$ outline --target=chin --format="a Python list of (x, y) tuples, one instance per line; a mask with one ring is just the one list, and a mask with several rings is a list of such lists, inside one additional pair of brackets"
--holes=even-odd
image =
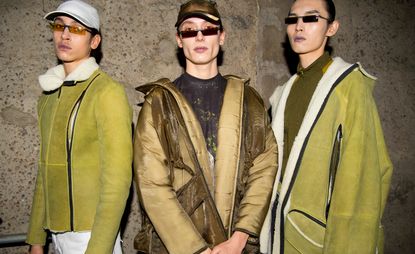
[(191, 62), (196, 65), (203, 65), (208, 64), (212, 62), (212, 59), (193, 59)]
[(300, 45), (294, 45), (296, 44), (292, 45), (291, 46), (292, 50), (297, 54), (303, 54), (309, 52), (309, 50), (304, 47)]
[(71, 59), (71, 57), (66, 54), (58, 53), (56, 55), (58, 59), (64, 62), (70, 61)]

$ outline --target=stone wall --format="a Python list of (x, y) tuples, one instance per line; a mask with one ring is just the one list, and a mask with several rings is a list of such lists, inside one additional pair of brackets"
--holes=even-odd
[[(351, 62), (360, 61), (368, 72), (380, 78), (374, 92), (391, 158), (395, 167), (391, 189), (383, 220), (386, 228), (385, 253), (413, 253), (415, 233), (415, 172), (413, 168), (415, 161), (415, 136), (412, 130), (415, 126), (415, 96), (414, 23), (412, 17), (415, 13), (415, 3), (410, 0), (337, 0), (338, 16), (341, 23), (340, 32), (330, 41), (334, 49), (333, 55), (338, 55)], [(27, 230), (37, 166), (38, 142), (36, 103), (41, 91), (37, 81), (37, 76), (56, 64), (51, 40), (52, 35), (42, 17), (47, 12), (55, 9), (61, 2), (56, 0), (0, 0), (0, 191), (0, 235), (23, 233)], [(176, 78), (182, 70), (177, 61), (174, 23), (180, 1), (170, 0), (89, 0), (101, 13), (103, 37), (103, 51), (102, 68), (125, 86), (136, 119), (139, 109), (136, 104), (143, 99), (133, 88), (161, 77)], [(252, 85), (256, 87), (264, 98), (268, 98), (273, 89), (287, 80), (290, 75), (282, 44), (285, 40), (285, 26), (282, 21), (288, 12), (292, 0), (217, 0), (227, 34), (221, 73), (250, 77)], [(134, 253), (132, 242), (140, 223), (137, 199), (133, 188), (130, 201), (126, 210), (123, 228), (125, 253)], [(0, 248), (0, 253), (22, 253), (27, 247)]]

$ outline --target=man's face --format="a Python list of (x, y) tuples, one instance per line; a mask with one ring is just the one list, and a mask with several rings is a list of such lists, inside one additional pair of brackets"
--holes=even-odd
[[(99, 35), (92, 36), (92, 34), (88, 31), (84, 31), (84, 34), (79, 34), (70, 32), (68, 27), (65, 27), (62, 32), (56, 29), (53, 32), (53, 37), (56, 56), (64, 63), (78, 63), (88, 58), (92, 49), (96, 49), (99, 45), (100, 39)], [(54, 24), (75, 27), (79, 30), (86, 29), (86, 28), (75, 20), (69, 17), (63, 16), (59, 16), (54, 19)]]
[(217, 56), (219, 51), (220, 45), (224, 43), (225, 33), (218, 30), (212, 35), (208, 35), (209, 33), (205, 33), (206, 35), (203, 35), (201, 31), (197, 32), (196, 36), (190, 37), (185, 38), (186, 36), (180, 34), (180, 32), (186, 31), (190, 31), (210, 29), (211, 31), (219, 27), (201, 18), (194, 17), (187, 19), (180, 25), (179, 30), (179, 34), (176, 37), (177, 42), (179, 47), (183, 49), (187, 64), (187, 68), (198, 65), (202, 65), (217, 64)]
[[(327, 42), (327, 37), (334, 35), (337, 30), (333, 31), (332, 26), (327, 20), (320, 17), (318, 17), (316, 22), (304, 23), (302, 18), (299, 18), (296, 24), (291, 24), (287, 25), (287, 34), (293, 51), (302, 56), (309, 56), (316, 59), (324, 53), (324, 49)], [(296, 0), (293, 4), (288, 17), (298, 17), (312, 15), (319, 15), (327, 19), (329, 15), (325, 7), (323, 0)]]

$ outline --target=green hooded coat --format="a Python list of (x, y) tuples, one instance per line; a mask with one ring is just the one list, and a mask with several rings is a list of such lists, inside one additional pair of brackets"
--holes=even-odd
[[(320, 81), (313, 95), (286, 164), (285, 174), (281, 177), (281, 167), (278, 171), (271, 203), (261, 234), (261, 253), (304, 253), (311, 254), (315, 253), (346, 254), (383, 253), (383, 231), (381, 220), (387, 198), (392, 172), (392, 165), (388, 155), (377, 110), (372, 94), (375, 79), (369, 75), (357, 64), (352, 66), (339, 58), (334, 58), (334, 60)], [(284, 142), (283, 137), (285, 104), (291, 88), (297, 76), (295, 75), (284, 85), (277, 88), (271, 97), (273, 120), (272, 125), (280, 151), (279, 158), (281, 163)]]

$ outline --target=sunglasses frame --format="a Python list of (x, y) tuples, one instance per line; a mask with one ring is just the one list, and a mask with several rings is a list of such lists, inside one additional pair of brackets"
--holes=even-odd
[(57, 32), (64, 32), (65, 28), (68, 28), (68, 31), (73, 34), (81, 35), (85, 35), (87, 31), (88, 32), (92, 33), (92, 30), (85, 27), (79, 26), (74, 26), (63, 24), (56, 23), (51, 22), (49, 25), (52, 31)]
[(313, 23), (318, 22), (319, 18), (329, 21), (331, 20), (318, 14), (311, 14), (313, 15), (295, 16), (290, 16), (285, 18), (285, 24), (288, 25), (297, 24), (299, 19), (301, 18), (304, 24), (305, 23)]
[(178, 31), (178, 35), (179, 34), (181, 38), (192, 38), (197, 36), (199, 31), (204, 35), (202, 36), (208, 36), (217, 35), (219, 30), (221, 30), (220, 27), (216, 26), (214, 27), (210, 27), (202, 29), (190, 30)]

